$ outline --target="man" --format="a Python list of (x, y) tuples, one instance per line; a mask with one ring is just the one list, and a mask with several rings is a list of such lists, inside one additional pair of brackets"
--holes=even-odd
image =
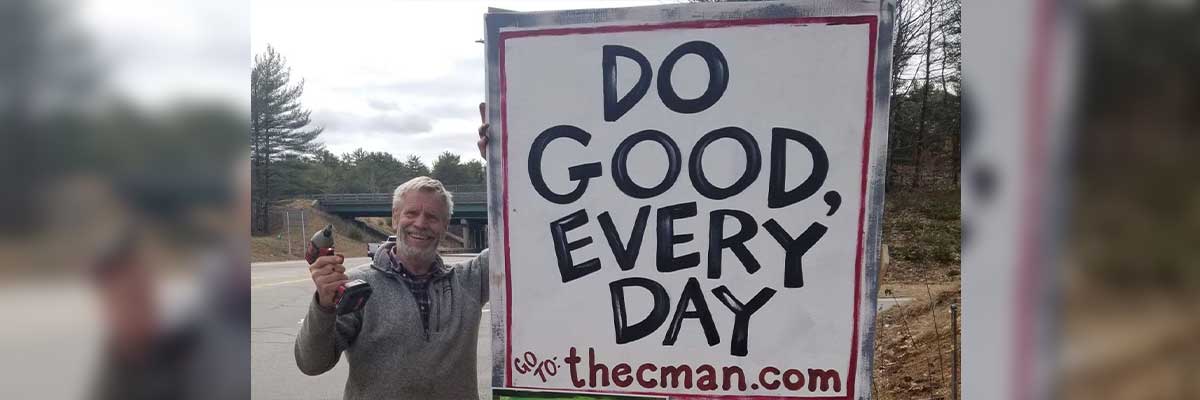
[[(341, 253), (318, 258), (309, 268), (317, 289), (296, 340), (295, 355), (299, 368), (307, 375), (317, 375), (332, 369), (344, 351), (350, 364), (344, 395), (346, 399), (477, 399), (476, 350), (482, 306), (488, 301), (488, 259), (486, 249), (479, 257), (458, 265), (445, 265), (436, 251), (446, 231), (453, 207), (452, 196), (438, 180), (419, 176), (399, 186), (394, 192), (392, 214), (397, 240), (380, 248), (370, 265), (346, 273)], [(371, 285), (373, 293), (362, 310), (340, 316), (334, 314), (334, 296), (339, 286), (353, 279), (363, 279)]]

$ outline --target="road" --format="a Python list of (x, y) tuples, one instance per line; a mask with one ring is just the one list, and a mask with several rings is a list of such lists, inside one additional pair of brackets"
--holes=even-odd
[[(348, 372), (347, 364), (344, 359), (332, 370), (316, 377), (303, 375), (296, 366), (293, 352), (295, 336), (306, 313), (314, 291), (313, 285), (308, 275), (307, 265), (303, 260), (282, 262), (254, 263), (251, 268), (252, 302), (251, 365), (253, 399), (341, 399)], [(480, 326), (478, 350), (479, 358), (478, 370), (480, 399), (490, 399), (490, 309), (485, 305)], [(344, 264), (350, 269), (368, 264), (369, 258), (348, 258)], [(466, 260), (470, 257), (445, 256), (444, 260), (449, 263)]]
[(877, 299), (877, 312), (881, 313), (891, 307), (904, 304), (910, 302), (914, 300), (914, 298), (908, 297), (881, 297)]

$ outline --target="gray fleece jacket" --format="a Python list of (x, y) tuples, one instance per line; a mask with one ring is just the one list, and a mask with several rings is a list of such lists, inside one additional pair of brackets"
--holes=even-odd
[(317, 375), (334, 368), (344, 350), (349, 363), (349, 373), (344, 392), (344, 399), (477, 399), (476, 350), (482, 306), (488, 301), (488, 250), (475, 259), (455, 265), (445, 265), (438, 257), (428, 287), (430, 304), (428, 329), (423, 326), (417, 302), (403, 280), (409, 278), (396, 272), (389, 256), (393, 243), (388, 243), (377, 252), (371, 265), (348, 271), (349, 279), (363, 279), (371, 285), (373, 292), (363, 310), (338, 317), (318, 304), (315, 293), (296, 340), (295, 357), (300, 370), (307, 375)]

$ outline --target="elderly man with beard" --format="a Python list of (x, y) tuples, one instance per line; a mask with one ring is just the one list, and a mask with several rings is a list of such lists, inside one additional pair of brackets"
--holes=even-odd
[[(488, 300), (488, 259), (486, 250), (475, 259), (456, 265), (445, 265), (436, 250), (446, 231), (453, 207), (452, 196), (438, 180), (419, 176), (399, 186), (394, 192), (392, 214), (397, 240), (380, 248), (370, 265), (346, 272), (341, 254), (321, 257), (309, 268), (317, 290), (296, 339), (295, 356), (300, 370), (309, 375), (321, 374), (333, 368), (345, 351), (349, 364), (349, 375), (343, 392), (346, 399), (477, 399), (476, 352), (482, 307)], [(334, 297), (338, 286), (354, 279), (364, 279), (374, 291), (363, 310), (338, 316), (334, 311)]]

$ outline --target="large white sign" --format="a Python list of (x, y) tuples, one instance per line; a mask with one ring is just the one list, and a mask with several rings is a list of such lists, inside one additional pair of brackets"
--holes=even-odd
[(870, 185), (882, 159), (874, 134), (878, 15), (849, 15), (500, 28), (495, 46), (498, 109), (492, 124), (500, 139), (492, 183), (500, 198), (496, 254), (493, 313), (504, 313), (496, 318), (505, 387), (619, 393), (785, 397), (849, 397), (854, 389), (865, 329), (863, 312), (873, 311), (873, 275), (866, 274)]

